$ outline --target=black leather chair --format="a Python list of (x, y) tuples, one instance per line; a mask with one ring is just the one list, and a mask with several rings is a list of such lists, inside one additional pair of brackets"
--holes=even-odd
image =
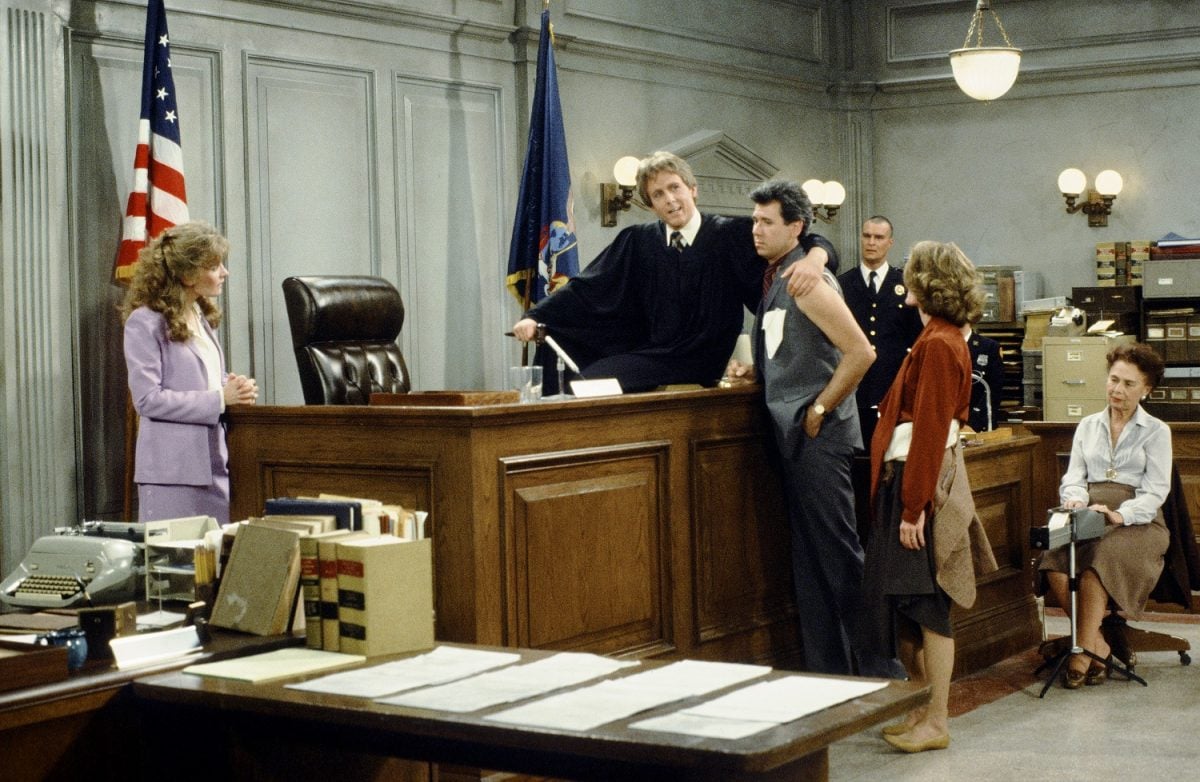
[(368, 404), (371, 394), (376, 392), (407, 393), (410, 389), (410, 380), (405, 362), (396, 341), (404, 321), (404, 307), (399, 292), (385, 279), (367, 276), (307, 276), (286, 278), (282, 284), (305, 404)]

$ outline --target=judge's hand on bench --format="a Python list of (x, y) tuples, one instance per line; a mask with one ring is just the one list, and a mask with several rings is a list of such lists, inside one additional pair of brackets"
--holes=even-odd
[(523, 342), (527, 342), (535, 340), (538, 335), (538, 323), (534, 320), (530, 318), (523, 318), (514, 325), (512, 331), (513, 336)]
[(754, 365), (741, 362), (735, 359), (731, 359), (728, 364), (720, 382), (721, 387), (727, 388), (735, 386), (752, 384), (757, 382)]

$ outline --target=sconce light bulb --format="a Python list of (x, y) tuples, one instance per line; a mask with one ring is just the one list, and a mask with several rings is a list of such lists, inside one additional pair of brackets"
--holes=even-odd
[(1120, 193), (1123, 187), (1123, 180), (1120, 174), (1113, 170), (1109, 169), (1100, 172), (1097, 176), (1095, 182), (1096, 190), (1100, 195), (1114, 197)]
[(843, 185), (836, 181), (829, 181), (824, 183), (824, 203), (829, 206), (838, 207), (842, 205), (846, 196), (846, 191)]
[(1082, 193), (1086, 186), (1087, 180), (1085, 175), (1080, 169), (1074, 168), (1069, 168), (1064, 170), (1059, 174), (1058, 181), (1058, 187), (1061, 193), (1065, 195), (1078, 195)]
[(825, 204), (825, 185), (821, 180), (815, 179), (811, 179), (802, 183), (801, 188), (808, 196), (812, 204), (816, 206)]
[(640, 163), (638, 158), (631, 156), (623, 156), (615, 164), (613, 168), (613, 175), (617, 183), (624, 187), (634, 187), (637, 183), (637, 176)]

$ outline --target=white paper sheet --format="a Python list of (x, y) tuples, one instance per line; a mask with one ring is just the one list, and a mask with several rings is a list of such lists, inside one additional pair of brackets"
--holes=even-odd
[(334, 674), (304, 682), (286, 685), (290, 689), (372, 698), (377, 698), (409, 689), (448, 682), (518, 661), (520, 654), (440, 646), (428, 653), (383, 664)]
[(322, 671), (363, 662), (366, 658), (362, 656), (305, 648), (286, 648), (258, 654), (189, 666), (183, 669), (183, 673), (257, 683)]
[(764, 335), (764, 342), (768, 358), (773, 358), (782, 342), (786, 310), (777, 308), (764, 313), (762, 328)]
[(866, 695), (887, 686), (887, 681), (838, 679), (813, 676), (791, 676), (759, 683), (735, 691), (719, 698), (687, 708), (687, 714), (728, 719), (736, 719), (782, 723), (789, 722), (845, 701)]
[(727, 740), (738, 740), (775, 727), (779, 723), (756, 721), (723, 719), (693, 715), (685, 711), (678, 711), (669, 714), (640, 721), (629, 725), (634, 729), (681, 734)]
[(560, 653), (553, 656), (523, 665), (502, 668), (443, 685), (415, 690), (380, 699), (381, 703), (461, 713), (474, 711), (498, 704), (520, 700), (611, 674), (622, 668), (639, 665), (632, 661), (621, 661), (586, 653)]
[(770, 667), (686, 660), (630, 676), (604, 681), (592, 686), (541, 699), (486, 717), (499, 722), (584, 731), (683, 698), (701, 694), (764, 675), (770, 671)]

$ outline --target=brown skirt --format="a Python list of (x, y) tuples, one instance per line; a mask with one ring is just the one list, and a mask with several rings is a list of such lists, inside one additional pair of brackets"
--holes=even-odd
[[(1089, 568), (1095, 571), (1105, 589), (1120, 609), (1135, 618), (1139, 616), (1163, 569), (1164, 555), (1169, 545), (1169, 536), (1161, 510), (1150, 524), (1110, 527), (1102, 537), (1076, 544), (1076, 573), (1080, 574)], [(1089, 504), (1103, 504), (1113, 509), (1134, 496), (1135, 489), (1127, 485), (1110, 482), (1089, 483)], [(1043, 571), (1069, 572), (1068, 546), (1043, 553), (1038, 567), (1039, 575)], [(1040, 577), (1041, 595), (1045, 592), (1044, 577)]]

